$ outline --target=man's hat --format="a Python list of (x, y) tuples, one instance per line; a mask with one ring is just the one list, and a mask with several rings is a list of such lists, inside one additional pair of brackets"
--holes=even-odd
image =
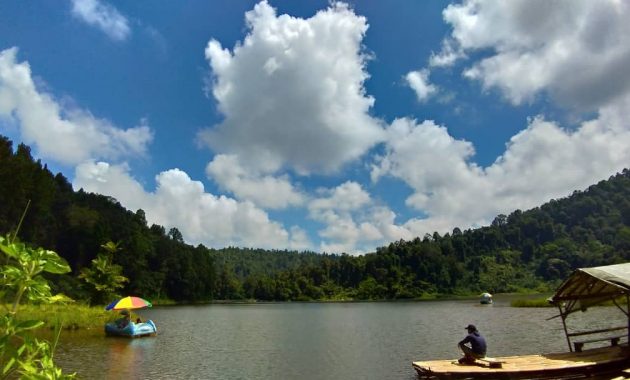
[(467, 330), (476, 331), (477, 331), (477, 329), (474, 325), (470, 324), (466, 327)]

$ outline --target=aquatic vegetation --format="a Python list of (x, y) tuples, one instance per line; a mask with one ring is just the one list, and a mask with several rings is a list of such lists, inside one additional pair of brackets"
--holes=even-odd
[(554, 307), (554, 305), (548, 302), (546, 298), (537, 298), (535, 299), (518, 299), (511, 301), (510, 305), (513, 307)]

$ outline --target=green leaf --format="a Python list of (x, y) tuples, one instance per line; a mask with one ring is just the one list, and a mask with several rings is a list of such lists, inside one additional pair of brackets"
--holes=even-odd
[(44, 250), (41, 258), (45, 260), (44, 271), (51, 273), (58, 274), (68, 273), (71, 269), (66, 260), (62, 258), (54, 251)]
[(28, 299), (32, 301), (39, 302), (43, 302), (47, 303), (49, 298), (52, 296), (49, 285), (46, 280), (41, 277), (37, 277), (31, 281), (25, 292)]
[(19, 257), (20, 248), (18, 244), (12, 243), (8, 243), (5, 241), (0, 244), (0, 250), (5, 253), (5, 254), (11, 258), (16, 259)]
[(28, 330), (38, 328), (44, 325), (44, 322), (39, 320), (29, 320), (18, 323), (17, 328), (17, 329), (24, 330)]
[(16, 359), (15, 357), (11, 357), (7, 362), (3, 369), (3, 374), (6, 374), (14, 365), (16, 361)]

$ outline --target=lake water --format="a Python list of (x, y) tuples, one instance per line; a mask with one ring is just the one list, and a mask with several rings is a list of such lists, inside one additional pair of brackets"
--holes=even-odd
[[(567, 351), (568, 347), (560, 319), (545, 320), (559, 313), (556, 308), (514, 308), (509, 306), (510, 299), (498, 297), (493, 305), (480, 305), (476, 300), (454, 301), (354, 303), (294, 303), (160, 307), (139, 311), (144, 318), (154, 320), (158, 328), (158, 336), (132, 340), (124, 338), (106, 338), (103, 333), (63, 333), (62, 341), (55, 354), (56, 362), (67, 372), (77, 372), (82, 379), (378, 379), (416, 379), (411, 361), (456, 358), (460, 356), (456, 345), (465, 335), (465, 326), (474, 323), (488, 342), (488, 356), (496, 356)], [(615, 307), (598, 307), (569, 318), (573, 327), (625, 325), (625, 316)]]

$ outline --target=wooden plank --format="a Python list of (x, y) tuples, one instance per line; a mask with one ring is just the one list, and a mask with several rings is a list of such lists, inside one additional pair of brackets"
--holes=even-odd
[(591, 343), (603, 341), (608, 341), (608, 339), (611, 343), (611, 346), (615, 346), (619, 344), (620, 339), (627, 337), (627, 335), (619, 335), (617, 336), (613, 336), (597, 338), (581, 341), (574, 342), (574, 347), (576, 352), (581, 352), (583, 347), (585, 343)]

